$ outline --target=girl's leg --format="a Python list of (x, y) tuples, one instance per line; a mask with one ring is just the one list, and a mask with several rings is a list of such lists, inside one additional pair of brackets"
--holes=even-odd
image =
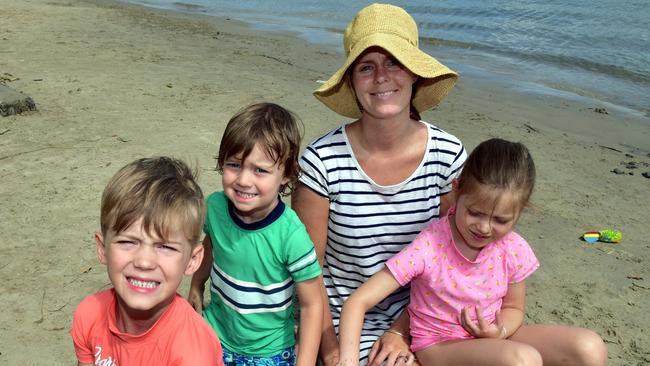
[(456, 365), (463, 366), (471, 365), (492, 366), (542, 366), (542, 357), (536, 349), (529, 345), (522, 343), (508, 340), (494, 339), (466, 339), (468, 340), (449, 341), (433, 345), (423, 350), (416, 352), (417, 359), (422, 366), (452, 366)]
[(601, 337), (591, 330), (582, 328), (558, 325), (523, 325), (508, 339), (528, 344), (538, 350), (542, 357), (545, 366), (557, 365), (602, 366), (607, 364), (607, 349)]

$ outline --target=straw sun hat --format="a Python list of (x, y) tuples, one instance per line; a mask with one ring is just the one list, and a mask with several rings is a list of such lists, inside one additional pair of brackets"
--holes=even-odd
[(362, 114), (349, 78), (347, 71), (351, 64), (367, 49), (374, 46), (380, 47), (387, 51), (409, 70), (419, 77), (414, 87), (415, 92), (412, 101), (413, 105), (418, 112), (422, 112), (438, 104), (447, 94), (457, 81), (458, 75), (441, 63), (418, 48), (418, 32), (416, 23), (406, 11), (399, 7), (386, 4), (372, 4), (361, 10), (348, 25), (344, 34), (344, 47), (347, 58), (342, 67), (338, 70), (319, 88), (314, 93), (315, 97), (331, 109), (341, 115), (352, 118), (360, 118)]

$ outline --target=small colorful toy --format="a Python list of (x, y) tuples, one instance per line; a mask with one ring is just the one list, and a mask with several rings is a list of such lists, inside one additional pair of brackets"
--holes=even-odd
[(614, 243), (619, 243), (622, 239), (622, 233), (618, 231), (610, 229), (606, 229), (608, 230), (603, 230), (599, 231), (599, 241), (603, 242)]
[(590, 231), (583, 233), (582, 237), (585, 242), (592, 243), (598, 241), (610, 243), (619, 243), (622, 239), (622, 233), (618, 231), (610, 229), (605, 230), (595, 231)]
[(583, 238), (585, 242), (592, 243), (598, 241), (600, 237), (600, 233), (597, 231), (589, 231), (585, 233), (584, 233), (582, 237)]

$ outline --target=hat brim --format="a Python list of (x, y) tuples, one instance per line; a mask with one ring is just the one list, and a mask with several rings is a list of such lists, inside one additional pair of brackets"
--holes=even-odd
[(355, 93), (347, 75), (347, 70), (364, 51), (371, 47), (380, 47), (388, 52), (411, 72), (419, 77), (415, 90), (415, 94), (413, 98), (413, 105), (419, 113), (429, 109), (438, 104), (455, 84), (458, 78), (458, 74), (415, 46), (398, 36), (384, 33), (377, 33), (368, 36), (359, 41), (353, 46), (344, 63), (325, 83), (314, 92), (314, 96), (331, 109), (337, 113), (350, 118), (360, 118), (362, 113), (358, 106)]

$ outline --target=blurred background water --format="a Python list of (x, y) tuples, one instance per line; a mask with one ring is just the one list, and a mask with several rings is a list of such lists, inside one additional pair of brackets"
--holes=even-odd
[[(462, 74), (501, 81), (525, 92), (557, 95), (625, 110), (632, 113), (650, 117), (650, 0), (604, 0), (541, 1), (525, 0), (454, 0), (444, 1), (414, 0), (390, 2), (402, 7), (412, 15), (418, 24), (421, 46), (424, 50)], [(227, 17), (248, 22), (258, 29), (295, 32), (312, 42), (331, 45), (342, 52), (342, 32), (355, 13), (373, 1), (335, 0), (302, 0), (280, 1), (252, 0), (227, 1), (221, 0), (122, 0), (152, 7)]]

